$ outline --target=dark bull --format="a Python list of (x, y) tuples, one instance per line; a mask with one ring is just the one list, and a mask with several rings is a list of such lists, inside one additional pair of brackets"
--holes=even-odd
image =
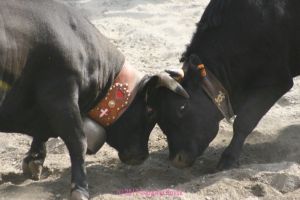
[[(61, 4), (52, 1), (20, 0), (0, 1), (0, 83), (1, 95), (0, 118), (0, 132), (19, 132), (33, 136), (33, 141), (27, 156), (24, 160), (23, 167), (24, 172), (29, 173), (32, 178), (39, 178), (40, 172), (46, 156), (45, 144), (49, 137), (60, 137), (66, 145), (69, 151), (71, 161), (72, 173), (71, 177), (72, 185), (71, 200), (87, 199), (89, 195), (86, 177), (85, 156), (87, 149), (86, 135), (84, 131), (89, 131), (90, 126), (87, 113), (93, 108), (100, 109), (100, 117), (106, 116), (107, 108), (100, 108), (98, 104), (113, 86), (119, 85), (114, 81), (124, 68), (124, 56), (87, 20), (71, 9)], [(148, 138), (151, 131), (156, 122), (156, 112), (148, 109), (148, 103), (155, 100), (152, 94), (161, 87), (187, 97), (187, 95), (180, 85), (169, 76), (163, 73), (152, 76), (146, 76), (139, 80), (135, 86), (135, 95), (133, 96), (126, 91), (117, 91), (117, 98), (132, 97), (131, 103), (125, 101), (126, 106), (116, 107), (124, 111), (121, 116), (118, 112), (118, 119), (112, 124), (107, 123), (106, 131), (108, 144), (117, 149), (121, 160), (129, 164), (139, 164), (148, 157)], [(109, 101), (108, 106), (113, 109), (119, 102)], [(105, 141), (105, 135), (100, 135), (97, 140)]]
[[(170, 151), (170, 158), (175, 166), (184, 167), (192, 165), (196, 158), (201, 155), (215, 137), (219, 128), (219, 123), (224, 117), (228, 119), (232, 116), (229, 105), (232, 105), (233, 111), (236, 116), (233, 125), (233, 137), (229, 145), (224, 151), (218, 164), (218, 169), (226, 169), (237, 166), (244, 141), (256, 126), (260, 120), (279, 98), (293, 86), (293, 77), (300, 75), (300, 36), (300, 12), (300, 1), (276, 0), (267, 1), (211, 0), (197, 26), (197, 30), (182, 57), (184, 76), (181, 81), (181, 85), (190, 94), (190, 99), (185, 99), (166, 91), (159, 93), (162, 99), (158, 108), (159, 112), (158, 123), (166, 135), (168, 140)], [(200, 66), (204, 66), (205, 70), (213, 75), (216, 79), (207, 79), (202, 76), (203, 71)], [(179, 75), (175, 72), (169, 72), (174, 76)], [(208, 90), (207, 84), (213, 87)], [(218, 102), (224, 105), (218, 106)]]

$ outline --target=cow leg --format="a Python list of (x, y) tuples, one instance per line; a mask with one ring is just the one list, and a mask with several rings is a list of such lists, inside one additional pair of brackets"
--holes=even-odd
[(85, 136), (82, 129), (82, 125), (81, 118), (78, 107), (71, 106), (72, 102), (68, 101), (57, 102), (58, 106), (56, 109), (52, 107), (52, 117), (51, 122), (52, 126), (56, 132), (62, 139), (66, 145), (68, 149), (71, 161), (71, 177), (72, 187), (71, 200), (79, 200), (88, 199), (88, 185), (86, 179), (85, 156), (87, 149), (87, 144)]
[(42, 172), (43, 166), (46, 156), (46, 146), (45, 144), (47, 140), (43, 140), (36, 137), (34, 137), (29, 151), (28, 152), (26, 156), (23, 160), (22, 166), (23, 172), (26, 176), (28, 176), (34, 180), (39, 180)]
[(275, 103), (276, 101), (292, 87), (292, 82), (287, 86), (282, 86), (263, 88), (249, 93), (249, 96), (246, 101), (237, 112), (237, 117), (234, 122), (233, 129), (234, 134), (229, 146), (225, 149), (217, 166), (217, 170), (222, 170), (231, 168), (239, 166), (239, 157), (242, 150), (243, 145), (247, 136), (251, 133), (256, 126), (260, 120)]
[(40, 84), (41, 87), (38, 96), (38, 101), (48, 119), (49, 123), (56, 135), (62, 138), (68, 149), (71, 162), (71, 179), (72, 183), (71, 200), (83, 200), (88, 199), (88, 185), (86, 179), (85, 156), (87, 149), (87, 145), (86, 138), (83, 131), (83, 125), (78, 103), (78, 91), (76, 81), (67, 80), (68, 76), (64, 77), (58, 78), (55, 82), (47, 81), (43, 84)]
[[(26, 156), (23, 160), (22, 165), (23, 173), (31, 178), (35, 180), (39, 180), (42, 171), (42, 167), (46, 156), (46, 150), (45, 143), (48, 139), (48, 137), (44, 130), (40, 131), (36, 128), (42, 124), (40, 120), (39, 122), (40, 117), (35, 113), (35, 108), (29, 102), (34, 102), (30, 98), (33, 96), (28, 94), (28, 88), (32, 88), (27, 85), (25, 80), (25, 83), (17, 84), (11, 89), (0, 108), (0, 131), (7, 132), (13, 132), (26, 133), (29, 135), (39, 135), (39, 137), (34, 137), (32, 142), (31, 147)], [(34, 126), (30, 125), (34, 124)]]
[(88, 185), (86, 179), (86, 169), (84, 161), (85, 161), (85, 155), (87, 148), (86, 138), (82, 135), (78, 138), (74, 139), (66, 138), (63, 139), (65, 142), (69, 151), (71, 160), (72, 168), (72, 177), (71, 200), (84, 200), (89, 198), (88, 189)]

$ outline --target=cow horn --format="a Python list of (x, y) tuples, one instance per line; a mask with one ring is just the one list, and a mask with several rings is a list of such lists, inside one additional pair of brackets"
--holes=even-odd
[(172, 78), (179, 82), (181, 82), (184, 77), (184, 73), (185, 74), (183, 70), (184, 69), (180, 69), (176, 68), (177, 69), (169, 69), (164, 71), (169, 74)]
[(156, 76), (158, 79), (156, 86), (157, 88), (160, 87), (165, 87), (169, 89), (177, 94), (182, 96), (186, 98), (189, 98), (189, 95), (185, 90), (176, 80), (171, 77), (169, 73), (164, 72), (157, 75)]

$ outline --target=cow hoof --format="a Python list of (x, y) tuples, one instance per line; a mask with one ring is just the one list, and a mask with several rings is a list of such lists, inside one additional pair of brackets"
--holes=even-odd
[(220, 171), (227, 170), (235, 168), (238, 168), (239, 167), (239, 163), (238, 160), (235, 159), (231, 157), (227, 156), (222, 156), (222, 157), (219, 162), (217, 166), (217, 170)]
[(41, 175), (43, 167), (43, 161), (39, 160), (31, 160), (27, 158), (24, 159), (22, 165), (23, 174), (26, 176), (27, 176), (34, 180), (40, 180)]
[(89, 198), (88, 194), (85, 192), (79, 190), (75, 190), (71, 192), (71, 198), (69, 199), (74, 200), (88, 200)]

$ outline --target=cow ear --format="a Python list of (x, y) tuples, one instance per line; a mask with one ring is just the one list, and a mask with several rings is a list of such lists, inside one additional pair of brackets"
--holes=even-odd
[(186, 77), (187, 76), (196, 75), (194, 74), (198, 71), (199, 73), (198, 65), (203, 64), (203, 63), (199, 57), (199, 56), (195, 54), (191, 54), (188, 58), (189, 59), (185, 59), (183, 65), (182, 69)]
[(199, 70), (198, 66), (202, 64), (203, 64), (203, 63), (199, 57), (197, 55), (193, 54), (189, 57), (189, 65), (191, 69), (195, 70)]
[(201, 60), (197, 55), (193, 54), (191, 55), (190, 55), (188, 60), (183, 64), (183, 68), (182, 68), (185, 73), (186, 77), (186, 79), (191, 80), (191, 81), (196, 83), (197, 84), (199, 83), (199, 79), (200, 79), (202, 75), (201, 72), (204, 70), (201, 70), (201, 66), (204, 66), (202, 61)]

